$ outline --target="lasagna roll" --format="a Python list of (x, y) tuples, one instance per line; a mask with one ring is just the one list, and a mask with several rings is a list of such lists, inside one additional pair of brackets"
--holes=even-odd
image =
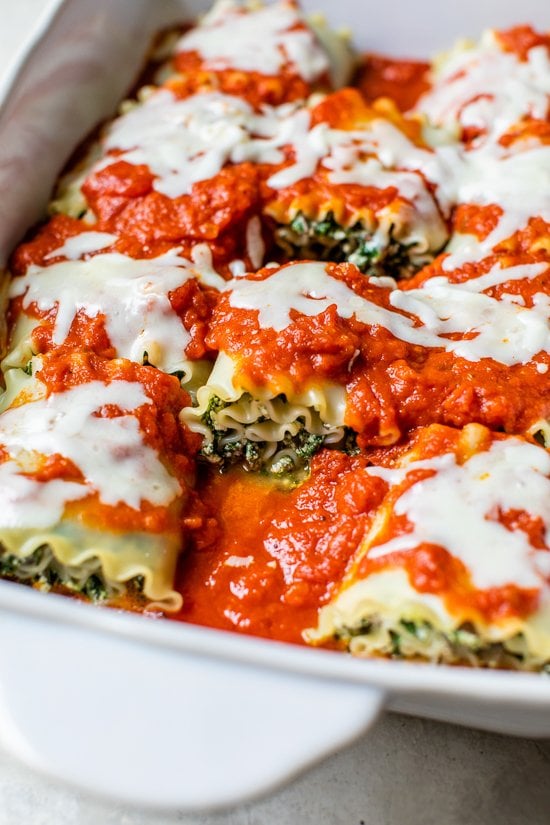
[(436, 421), (458, 427), (474, 421), (512, 433), (522, 433), (550, 417), (550, 397), (547, 372), (550, 364), (550, 327), (548, 313), (548, 264), (541, 262), (504, 267), (499, 261), (477, 278), (457, 283), (444, 276), (433, 277), (418, 286), (400, 289), (392, 279), (365, 278), (354, 265), (302, 261), (233, 280), (219, 296), (207, 341), (219, 354), (206, 385), (197, 391), (197, 406), (183, 411), (188, 425), (204, 437), (203, 456), (220, 463), (245, 460), (245, 466), (286, 472), (325, 443), (347, 448), (354, 446), (353, 432), (360, 447), (394, 444), (409, 429)]
[(185, 32), (172, 46), (170, 42), (164, 44), (172, 53), (171, 59), (162, 69), (157, 78), (182, 96), (193, 93), (200, 88), (216, 89), (245, 99), (257, 108), (264, 104), (274, 105), (306, 98), (313, 92), (337, 88), (348, 82), (354, 67), (354, 58), (346, 35), (330, 31), (321, 15), (305, 18), (294, 0), (280, 0), (268, 5), (221, 0), (202, 19), (198, 25)]
[[(151, 91), (140, 103), (129, 105), (120, 116), (107, 125), (87, 157), (61, 180), (51, 208), (53, 212), (81, 218), (96, 230), (112, 233), (147, 247), (159, 243), (209, 243), (216, 261), (247, 258), (248, 224), (259, 212), (259, 171), (254, 163), (247, 162), (240, 147), (250, 142), (256, 119), (271, 139), (280, 129), (279, 118), (276, 114), (256, 116), (249, 104), (239, 98), (216, 92), (199, 93), (181, 100), (164, 88)], [(256, 140), (259, 147), (279, 158), (270, 141), (265, 138)], [(252, 256), (252, 266), (260, 265), (257, 259)]]
[(287, 257), (351, 262), (368, 274), (407, 277), (432, 260), (448, 239), (447, 221), (451, 206), (444, 185), (445, 172), (436, 154), (423, 143), (417, 122), (404, 120), (387, 100), (374, 108), (368, 107), (356, 89), (345, 89), (327, 97), (309, 112), (303, 111), (302, 134), (296, 134), (290, 144), (292, 161), (267, 179), (266, 213), (275, 223), (275, 239)]
[(550, 664), (550, 455), (543, 447), (520, 438), (493, 433), (475, 423), (460, 431), (434, 425), (415, 433), (407, 445), (386, 453), (376, 452), (363, 474), (380, 481), (382, 499), (373, 514), (340, 586), (328, 604), (321, 609), (317, 627), (305, 633), (312, 644), (337, 641), (357, 656), (386, 656), (423, 659), (428, 661), (538, 670)]
[[(36, 238), (18, 249), (12, 259), (13, 278), (9, 287), (9, 330), (8, 351), (1, 368), (24, 367), (32, 356), (60, 348), (66, 351), (90, 351), (108, 358), (125, 358), (139, 363), (151, 364), (168, 373), (177, 373), (185, 383), (202, 381), (208, 369), (207, 350), (204, 340), (208, 319), (217, 292), (226, 283), (213, 267), (211, 255), (207, 245), (196, 245), (192, 251), (193, 262), (182, 256), (180, 248), (176, 247), (153, 257), (135, 257), (123, 251), (128, 245), (115, 235), (91, 230), (85, 224), (58, 216), (43, 228)], [(138, 252), (130, 246), (130, 252)]]
[(550, 34), (539, 33), (527, 26), (521, 26), (505, 31), (487, 30), (478, 43), (461, 41), (452, 50), (436, 59), (432, 65), (432, 86), (415, 104), (414, 111), (425, 116), (430, 123), (448, 130), (468, 144), (478, 144), (488, 138), (496, 139), (515, 123), (526, 118), (547, 120), (550, 112)]
[(0, 483), (4, 505), (0, 519), (0, 571), (11, 579), (30, 582), (41, 588), (62, 587), (96, 598), (119, 599), (130, 590), (139, 603), (175, 611), (182, 599), (174, 589), (175, 566), (183, 543), (181, 523), (193, 483), (196, 440), (178, 421), (178, 412), (189, 400), (176, 378), (121, 359), (107, 361), (90, 354), (54, 354), (33, 358), (27, 370), (8, 370), (0, 420)]

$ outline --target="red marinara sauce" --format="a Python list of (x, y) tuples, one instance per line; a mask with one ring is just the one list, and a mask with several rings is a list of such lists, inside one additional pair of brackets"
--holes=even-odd
[(412, 108), (421, 95), (428, 90), (430, 84), (428, 76), (429, 64), (421, 61), (403, 60), (398, 60), (375, 54), (369, 54), (364, 58), (357, 75), (356, 84), (367, 101), (371, 102), (381, 97), (387, 97), (393, 100), (401, 111), (407, 111)]
[(223, 475), (211, 471), (203, 481), (199, 494), (203, 504), (218, 518), (218, 533), (204, 546), (200, 532), (182, 561), (177, 588), (183, 594), (183, 608), (176, 618), (188, 622), (296, 643), (302, 642), (302, 631), (316, 624), (317, 612), (335, 590), (367, 527), (373, 509), (383, 493), (384, 483), (366, 474), (367, 459), (362, 456), (353, 457), (334, 451), (325, 450), (313, 458), (310, 477), (296, 489), (286, 490), (263, 478), (234, 469)]

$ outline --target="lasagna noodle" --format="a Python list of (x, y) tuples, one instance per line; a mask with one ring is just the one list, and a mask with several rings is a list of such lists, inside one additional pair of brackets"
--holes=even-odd
[[(137, 367), (123, 361), (102, 362), (90, 356), (75, 355), (67, 359), (49, 356), (32, 359), (32, 376), (14, 368), (6, 374), (6, 388), (0, 415), (0, 441), (2, 453), (0, 471), (6, 506), (0, 519), (0, 542), (3, 550), (0, 562), (3, 571), (15, 579), (36, 581), (39, 587), (55, 582), (91, 594), (98, 585), (110, 597), (123, 593), (131, 582), (141, 589), (146, 603), (169, 611), (179, 608), (182, 599), (174, 589), (175, 564), (182, 546), (180, 523), (192, 477), (191, 446), (184, 433), (169, 453), (149, 442), (141, 426), (159, 430), (176, 411), (186, 398), (175, 380), (146, 367)], [(56, 370), (75, 376), (71, 383), (51, 391), (50, 377)], [(173, 396), (172, 407), (165, 400)]]
[(342, 447), (346, 438), (343, 422), (345, 402), (344, 389), (333, 383), (311, 384), (301, 392), (294, 393), (289, 391), (287, 382), (267, 388), (255, 387), (250, 392), (238, 378), (238, 363), (225, 353), (220, 352), (207, 382), (197, 392), (197, 405), (182, 410), (182, 419), (192, 432), (200, 434), (203, 440), (201, 452), (203, 457), (222, 466), (239, 463), (252, 470), (262, 469), (276, 476), (301, 468), (322, 444)]
[(391, 458), (379, 455), (365, 472), (386, 482), (387, 490), (335, 596), (320, 612), (318, 626), (306, 632), (309, 642), (320, 643), (336, 637), (356, 656), (402, 656), (429, 660), (538, 670), (550, 662), (550, 602), (548, 548), (550, 541), (550, 454), (543, 448), (520, 438), (495, 435), (477, 424), (458, 432), (434, 425), (415, 435), (410, 445)]

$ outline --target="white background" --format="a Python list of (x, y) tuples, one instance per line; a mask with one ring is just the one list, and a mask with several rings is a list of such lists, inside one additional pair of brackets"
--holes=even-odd
[[(37, 777), (0, 752), (0, 825), (188, 825), (362, 825), (539, 825), (550, 824), (550, 742), (507, 738), (389, 714), (378, 724), (369, 736), (350, 749), (334, 757), (272, 797), (226, 813), (193, 816), (182, 814), (170, 816), (127, 809), (101, 803)], [(30, 22), (34, 22), (45, 6), (45, 0), (0, 0), (0, 75), (24, 41)], [(35, 687), (39, 702), (40, 686)]]

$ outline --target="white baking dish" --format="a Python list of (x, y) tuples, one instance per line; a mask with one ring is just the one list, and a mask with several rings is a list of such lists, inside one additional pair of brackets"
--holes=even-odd
[[(342, 654), (297, 648), (184, 625), (119, 614), (0, 581), (0, 738), (3, 745), (30, 765), (60, 779), (132, 803), (166, 808), (201, 809), (236, 803), (271, 788), (365, 732), (384, 708), (513, 734), (550, 736), (550, 680), (542, 676), (349, 659)], [(135, 75), (153, 29), (193, 15), (208, 5), (200, 0), (67, 0), (53, 3), (7, 82), (0, 118), (0, 257), (4, 259), (25, 229), (41, 214), (56, 174), (75, 144), (98, 120), (110, 114)], [(476, 35), (487, 25), (503, 26), (528, 21), (542, 27), (550, 27), (550, 18), (539, 0), (524, 0), (520, 7), (506, 0), (464, 0), (458, 5), (422, 0), (397, 7), (356, 0), (310, 0), (305, 8), (324, 9), (333, 22), (351, 27), (358, 47), (408, 56), (423, 56), (449, 44), (459, 35)]]

